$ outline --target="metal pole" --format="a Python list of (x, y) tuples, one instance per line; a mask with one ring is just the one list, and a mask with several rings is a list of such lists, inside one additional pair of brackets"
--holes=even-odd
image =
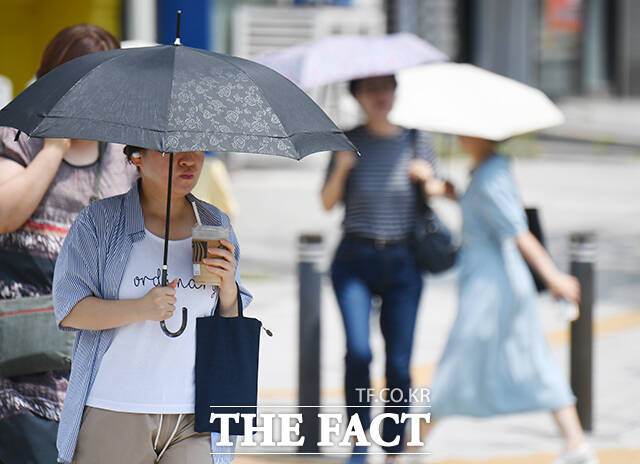
[(127, 40), (140, 40), (148, 42), (157, 42), (157, 9), (156, 0), (127, 0), (123, 2), (122, 14), (123, 18), (123, 38)]
[(299, 238), (299, 262), (298, 266), (299, 280), (299, 367), (298, 372), (299, 406), (317, 406), (312, 408), (303, 407), (299, 408), (303, 418), (301, 426), (301, 436), (305, 437), (304, 444), (298, 448), (300, 452), (318, 452), (317, 443), (320, 439), (320, 431), (318, 418), (320, 399), (320, 318), (321, 296), (321, 273), (319, 269), (319, 264), (324, 255), (323, 244), (323, 236), (316, 234), (301, 234)]
[(593, 403), (592, 390), (593, 368), (592, 348), (593, 332), (593, 306), (595, 299), (595, 273), (594, 269), (596, 250), (594, 232), (571, 233), (570, 240), (570, 271), (580, 282), (581, 292), (580, 315), (579, 319), (571, 323), (571, 345), (570, 349), (571, 369), (571, 387), (577, 398), (577, 411), (584, 430), (589, 431), (593, 430), (592, 409)]

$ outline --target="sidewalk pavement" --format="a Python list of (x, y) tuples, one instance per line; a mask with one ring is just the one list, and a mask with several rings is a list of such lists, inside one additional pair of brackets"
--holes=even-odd
[[(596, 315), (594, 357), (594, 432), (589, 440), (600, 451), (610, 453), (618, 449), (620, 456), (634, 451), (634, 462), (640, 462), (640, 406), (638, 399), (640, 376), (637, 361), (640, 357), (640, 306), (626, 310), (613, 308), (598, 304)], [(551, 456), (560, 451), (562, 444), (550, 415), (546, 413), (534, 413), (479, 420), (453, 417), (436, 427), (426, 449), (434, 454), (427, 462), (468, 462), (459, 460), (482, 459), (486, 462), (502, 462), (490, 459), (508, 457), (507, 462), (551, 462)], [(274, 334), (272, 338), (263, 337), (260, 368), (260, 403), (267, 406), (281, 405), (284, 412), (296, 412), (294, 408), (283, 408), (297, 403), (298, 310), (296, 298), (297, 284), (294, 276), (261, 280), (248, 279), (246, 283), (257, 298), (248, 313), (261, 319)], [(412, 376), (414, 386), (428, 386), (448, 331), (455, 315), (455, 286), (453, 275), (431, 280), (422, 303), (416, 331)], [(325, 279), (322, 295), (322, 366), (321, 370), (322, 404), (334, 407), (322, 412), (339, 411), (343, 400), (342, 391), (344, 339), (339, 312), (329, 284)], [(557, 359), (568, 376), (568, 325), (558, 317), (557, 308), (549, 297), (540, 297), (540, 313), (547, 336)], [(383, 362), (384, 356), (382, 338), (375, 315), (371, 325), (374, 360), (372, 367), (373, 386), (383, 386), (384, 369)], [(528, 461), (523, 458), (537, 456), (538, 460)], [(380, 462), (372, 458), (371, 463)]]
[[(561, 268), (568, 269), (567, 254), (568, 233), (574, 230), (594, 230), (598, 236), (597, 267), (597, 303), (595, 309), (594, 374), (594, 430), (589, 439), (598, 451), (602, 463), (621, 464), (640, 462), (640, 345), (637, 341), (640, 336), (640, 211), (640, 164), (634, 154), (598, 155), (558, 155), (553, 144), (545, 144), (546, 155), (536, 158), (514, 160), (514, 168), (524, 203), (540, 207), (550, 253)], [(241, 209), (234, 222), (242, 249), (241, 272), (255, 299), (246, 312), (261, 319), (275, 336), (262, 339), (260, 371), (260, 403), (264, 405), (294, 406), (297, 402), (298, 313), (296, 267), (296, 235), (306, 231), (321, 231), (327, 238), (327, 246), (330, 251), (339, 238), (340, 211), (325, 213), (320, 209), (318, 196), (326, 158), (315, 154), (316, 159), (279, 165), (270, 169), (247, 169), (232, 173), (232, 181)], [(435, 427), (426, 449), (434, 454), (423, 462), (437, 463), (550, 463), (561, 450), (562, 444), (549, 413), (532, 413), (479, 420), (452, 417)], [(428, 278), (417, 324), (412, 373), (414, 386), (428, 385), (456, 312), (455, 271), (442, 276)], [(326, 277), (322, 289), (322, 404), (340, 411), (343, 403), (342, 379), (343, 375), (344, 335), (336, 302)], [(557, 308), (549, 297), (540, 297), (541, 320), (557, 359), (568, 376), (568, 345), (567, 324), (559, 318)], [(375, 385), (382, 385), (384, 350), (377, 317), (373, 315), (371, 343), (374, 354), (372, 376)], [(301, 456), (238, 456), (235, 462), (247, 464), (262, 462), (340, 462), (336, 456), (317, 456), (303, 461)], [(444, 165), (445, 175), (462, 187), (468, 178), (466, 163), (456, 160)], [(442, 217), (456, 230), (461, 222), (455, 205), (438, 202), (436, 206)], [(327, 268), (330, 257), (329, 251), (322, 268)], [(372, 456), (370, 463), (380, 462), (379, 457)]]

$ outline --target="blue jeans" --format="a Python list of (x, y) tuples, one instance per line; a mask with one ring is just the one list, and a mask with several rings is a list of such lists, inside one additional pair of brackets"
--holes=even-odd
[[(363, 425), (368, 428), (370, 421), (369, 408), (360, 406), (369, 406), (367, 395), (356, 390), (370, 388), (369, 366), (372, 356), (369, 340), (370, 316), (373, 295), (379, 296), (382, 301), (380, 319), (381, 330), (385, 341), (386, 365), (385, 369), (387, 388), (400, 389), (404, 394), (398, 403), (387, 398), (385, 412), (400, 414), (407, 411), (407, 407), (390, 407), (408, 404), (411, 381), (409, 371), (415, 323), (423, 284), (421, 272), (417, 266), (414, 250), (410, 245), (401, 245), (378, 249), (372, 244), (345, 236), (338, 247), (331, 268), (331, 279), (342, 315), (346, 334), (346, 356), (345, 391), (348, 416), (358, 413)], [(402, 450), (404, 424), (396, 424), (389, 419), (384, 419), (382, 436), (385, 441), (390, 442), (397, 436), (401, 436), (399, 445), (384, 449), (390, 453), (396, 453)], [(396, 393), (395, 400), (400, 396)]]

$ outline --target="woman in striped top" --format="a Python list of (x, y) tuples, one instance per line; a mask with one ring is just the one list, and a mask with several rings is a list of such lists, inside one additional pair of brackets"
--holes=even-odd
[[(394, 100), (396, 82), (394, 75), (355, 80), (350, 83), (350, 91), (365, 113), (368, 122), (346, 133), (360, 152), (360, 158), (350, 152), (337, 152), (332, 155), (322, 193), (323, 206), (328, 210), (340, 202), (345, 204), (344, 236), (336, 252), (331, 268), (332, 283), (343, 318), (347, 341), (345, 384), (346, 399), (349, 416), (358, 413), (365, 428), (369, 425), (369, 403), (362, 390), (370, 387), (369, 367), (372, 357), (369, 341), (369, 320), (373, 295), (381, 298), (380, 319), (382, 333), (385, 339), (387, 387), (404, 393), (402, 398), (390, 398), (388, 412), (401, 413), (407, 409), (396, 407), (409, 399), (410, 380), (409, 369), (415, 322), (423, 284), (421, 272), (416, 263), (412, 240), (419, 203), (425, 199), (418, 196), (414, 183), (419, 183), (428, 195), (453, 195), (451, 184), (437, 179), (437, 160), (428, 135), (394, 125), (387, 119)], [(403, 435), (403, 424), (393, 424), (386, 420), (382, 435), (385, 441), (393, 443), (395, 438)], [(349, 463), (366, 463), (366, 447), (355, 447)], [(385, 448), (390, 463), (394, 459), (392, 454), (401, 451), (403, 441), (399, 439), (397, 444)]]

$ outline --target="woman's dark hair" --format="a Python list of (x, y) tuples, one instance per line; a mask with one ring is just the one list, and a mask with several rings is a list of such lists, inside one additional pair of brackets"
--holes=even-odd
[(56, 67), (75, 58), (92, 53), (120, 48), (120, 42), (110, 33), (104, 29), (98, 26), (86, 24), (81, 24), (68, 27), (58, 32), (46, 47), (43, 53), (40, 65), (36, 73), (36, 79), (41, 77)]
[[(361, 83), (366, 80), (372, 78), (359, 78), (357, 79), (353, 79), (349, 81), (348, 86), (349, 91), (351, 95), (355, 97), (355, 95)], [(397, 81), (394, 75), (388, 75), (386, 76), (377, 76), (380, 77), (389, 77), (393, 79), (393, 84), (395, 88), (397, 85)]]

